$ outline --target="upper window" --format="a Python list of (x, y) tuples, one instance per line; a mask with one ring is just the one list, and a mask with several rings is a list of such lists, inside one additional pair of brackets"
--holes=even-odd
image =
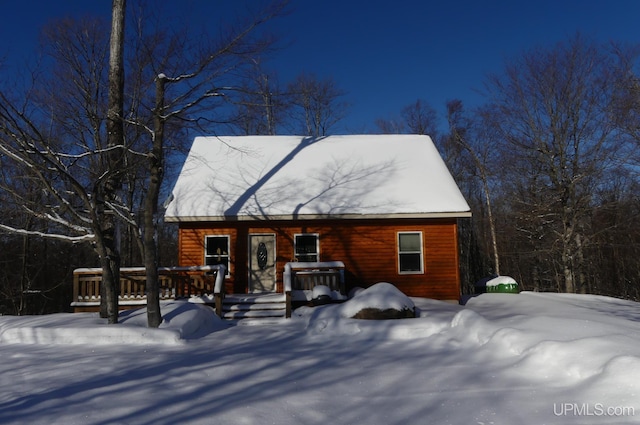
[(226, 235), (222, 236), (205, 236), (205, 265), (216, 265), (221, 264), (225, 265), (228, 275), (229, 273), (229, 236)]
[(319, 262), (319, 234), (299, 234), (294, 236), (294, 248), (296, 261), (305, 262)]
[(423, 257), (422, 232), (400, 232), (398, 235), (398, 251), (399, 273), (402, 274), (419, 274), (423, 273)]

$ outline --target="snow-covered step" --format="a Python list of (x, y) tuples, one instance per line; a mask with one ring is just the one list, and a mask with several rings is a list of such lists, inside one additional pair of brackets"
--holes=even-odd
[(223, 313), (223, 318), (231, 320), (245, 319), (252, 318), (250, 319), (269, 318), (285, 318), (285, 310), (249, 310), (247, 311), (231, 311)]
[(286, 314), (286, 304), (284, 294), (229, 294), (223, 301), (223, 318), (233, 320), (252, 318), (254, 319), (267, 318), (283, 318)]
[(286, 303), (282, 302), (283, 303), (258, 303), (250, 304), (246, 303), (238, 304), (223, 304), (223, 310), (228, 311), (238, 311), (261, 310), (280, 310), (286, 308)]
[(273, 294), (230, 294), (225, 296), (224, 301), (226, 303), (253, 303), (258, 304), (278, 302), (286, 302), (285, 294), (275, 293)]

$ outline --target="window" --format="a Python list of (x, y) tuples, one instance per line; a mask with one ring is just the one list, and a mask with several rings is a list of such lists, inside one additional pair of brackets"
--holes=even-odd
[(400, 232), (398, 235), (398, 251), (399, 273), (402, 274), (419, 274), (423, 273), (423, 262), (422, 239), (422, 232)]
[(305, 262), (319, 262), (319, 234), (299, 234), (294, 236), (294, 248), (296, 261)]
[(224, 264), (227, 270), (227, 276), (229, 273), (229, 236), (205, 236), (205, 265), (213, 265)]

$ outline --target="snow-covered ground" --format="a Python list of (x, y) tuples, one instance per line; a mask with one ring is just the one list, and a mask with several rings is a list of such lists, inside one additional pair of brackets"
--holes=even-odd
[(35, 317), (0, 317), (0, 423), (5, 424), (406, 424), (627, 424), (640, 423), (640, 307), (637, 303), (598, 296), (532, 293), (479, 295), (463, 306), (412, 297), (420, 317), (415, 319), (372, 321), (349, 319), (348, 315), (363, 306), (385, 307), (384, 298), (397, 308), (407, 302), (381, 286), (361, 293), (346, 304), (300, 309), (293, 319), (231, 326), (200, 305), (176, 302), (163, 305), (165, 321), (160, 329), (146, 329), (144, 311), (124, 313), (119, 325), (107, 325), (94, 314), (63, 314)]

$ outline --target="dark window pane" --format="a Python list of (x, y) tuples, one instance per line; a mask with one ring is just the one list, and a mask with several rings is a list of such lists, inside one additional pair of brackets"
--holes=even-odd
[(296, 254), (300, 254), (317, 253), (317, 235), (300, 235), (296, 237), (296, 242), (295, 240), (296, 248)]
[(206, 246), (206, 256), (221, 255), (228, 255), (228, 239), (225, 235), (221, 237), (207, 237)]
[(221, 264), (225, 265), (228, 274), (229, 266), (229, 261), (228, 257), (221, 257), (213, 256), (211, 257), (206, 257), (205, 260), (206, 265), (217, 265)]
[(295, 257), (297, 261), (306, 262), (318, 262), (318, 235), (308, 234), (310, 235), (295, 235)]
[(400, 262), (400, 271), (406, 272), (411, 271), (421, 271), (421, 256), (418, 252), (414, 254), (400, 254), (399, 258)]

